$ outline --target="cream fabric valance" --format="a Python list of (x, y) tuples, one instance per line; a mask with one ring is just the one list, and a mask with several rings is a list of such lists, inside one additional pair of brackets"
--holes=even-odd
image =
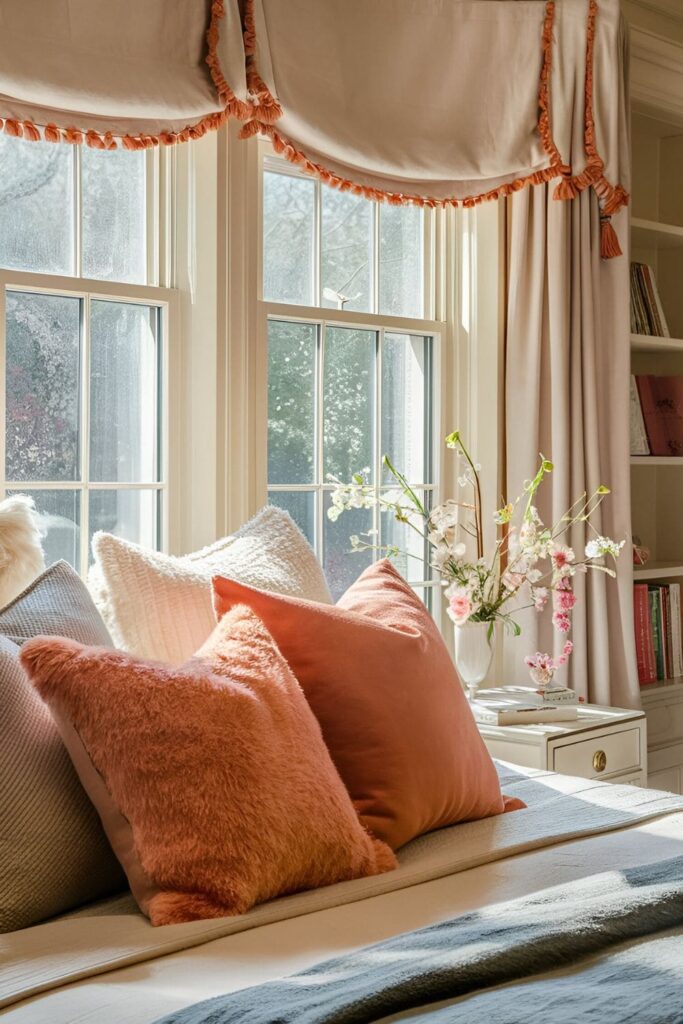
[[(207, 129), (219, 127), (227, 116), (248, 116), (242, 29), (237, 0), (77, 0), (1, 0), (0, 5), (0, 113), (6, 133), (32, 140), (84, 142), (97, 148), (141, 148), (161, 143), (170, 144), (202, 135)], [(230, 68), (230, 87), (223, 73)]]
[(603, 217), (602, 255), (617, 255), (619, 247), (608, 217), (627, 202), (627, 127), (618, 100), (623, 87), (625, 40), (618, 0), (244, 0), (192, 0), (5, 0), (0, 5), (0, 113), (6, 132), (32, 139), (81, 142), (101, 148), (134, 148), (193, 139), (233, 116), (245, 121), (241, 136), (268, 135), (278, 153), (335, 187), (391, 203), (468, 206), (534, 184), (556, 180), (555, 198), (566, 201), (591, 186), (599, 196)]

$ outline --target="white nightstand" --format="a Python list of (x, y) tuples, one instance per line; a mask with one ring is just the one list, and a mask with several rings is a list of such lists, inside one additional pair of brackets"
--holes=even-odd
[(644, 712), (582, 704), (578, 708), (578, 720), (571, 722), (548, 723), (541, 725), (498, 726), (477, 725), (491, 755), (498, 759), (529, 767), (550, 770), (563, 774), (642, 786), (647, 786), (647, 747), (646, 720)]

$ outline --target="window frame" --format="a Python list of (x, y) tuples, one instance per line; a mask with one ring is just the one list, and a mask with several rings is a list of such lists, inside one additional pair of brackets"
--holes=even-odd
[[(182, 512), (178, 500), (178, 466), (182, 441), (179, 415), (171, 415), (171, 409), (177, 409), (179, 400), (179, 373), (178, 340), (180, 295), (171, 285), (174, 273), (174, 196), (175, 164), (174, 153), (146, 152), (146, 265), (149, 284), (142, 284), (11, 269), (0, 267), (0, 501), (5, 498), (7, 491), (77, 491), (80, 495), (80, 573), (85, 578), (89, 565), (89, 496), (92, 491), (156, 491), (160, 494), (155, 527), (157, 547), (163, 551), (179, 547)], [(79, 364), (79, 479), (74, 481), (13, 481), (6, 477), (6, 299), (8, 291), (73, 298), (81, 302), (81, 324)], [(158, 480), (143, 482), (94, 482), (89, 479), (90, 337), (89, 306), (96, 300), (155, 307), (159, 310), (157, 419), (158, 425)], [(82, 154), (80, 146), (74, 146), (74, 249), (76, 270), (82, 270), (81, 238), (82, 222), (80, 202)]]
[[(275, 156), (266, 140), (258, 140), (256, 144), (258, 185), (256, 293), (258, 376), (262, 389), (265, 381), (265, 405), (256, 422), (262, 426), (257, 436), (256, 469), (262, 505), (268, 501), (268, 492), (286, 491), (322, 494), (319, 500), (316, 496), (314, 546), (318, 558), (323, 559), (324, 494), (333, 490), (335, 485), (324, 482), (321, 463), (315, 476), (321, 478), (319, 483), (300, 485), (273, 485), (268, 482), (267, 448), (268, 444), (268, 322), (274, 320), (314, 325), (320, 331), (328, 327), (350, 327), (377, 332), (428, 336), (432, 339), (431, 362), (431, 392), (428, 396), (431, 444), (431, 483), (413, 481), (422, 492), (429, 493), (433, 504), (438, 504), (444, 491), (444, 466), (441, 440), (447, 433), (449, 398), (446, 387), (448, 376), (444, 351), (450, 331), (449, 322), (436, 316), (439, 310), (445, 312), (444, 297), (439, 285), (445, 274), (445, 255), (453, 230), (449, 212), (424, 207), (423, 256), (423, 299), (427, 316), (417, 318), (269, 301), (263, 299), (263, 211), (264, 175), (267, 171), (312, 180), (311, 176)], [(315, 204), (315, 236), (313, 256), (313, 293), (320, 296), (321, 181), (316, 181)], [(374, 247), (373, 304), (377, 301), (378, 236), (379, 212), (374, 218)], [(316, 435), (321, 434), (322, 359), (318, 358), (318, 377), (316, 389), (317, 420)], [(436, 592), (440, 586), (438, 577), (411, 580), (411, 586)], [(374, 402), (376, 446), (381, 445), (381, 403)], [(441, 624), (442, 602), (432, 600), (431, 605), (433, 616)], [(375, 390), (381, 393), (381, 355)], [(375, 486), (382, 490), (391, 490), (391, 484), (382, 484), (378, 475)], [(378, 510), (373, 510), (373, 528), (377, 526)]]

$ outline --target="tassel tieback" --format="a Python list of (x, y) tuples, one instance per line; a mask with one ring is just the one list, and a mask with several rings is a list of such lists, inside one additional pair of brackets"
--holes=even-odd
[(622, 251), (620, 247), (617, 235), (611, 222), (611, 216), (601, 213), (600, 218), (600, 254), (602, 259), (611, 259), (622, 255)]

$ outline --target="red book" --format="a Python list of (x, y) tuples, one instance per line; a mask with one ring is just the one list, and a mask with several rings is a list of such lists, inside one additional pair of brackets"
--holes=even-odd
[(642, 686), (657, 681), (657, 676), (655, 655), (649, 604), (649, 589), (647, 584), (634, 584), (634, 615), (636, 651), (639, 681)]
[(650, 455), (670, 455), (667, 433), (667, 427), (664, 420), (660, 418), (657, 408), (657, 396), (654, 389), (654, 382), (657, 377), (649, 377), (637, 376), (636, 383), (640, 400), (640, 406), (643, 412), (643, 419), (645, 423), (645, 430), (650, 448)]
[(661, 456), (683, 456), (683, 376), (650, 376), (636, 377), (651, 454)]

